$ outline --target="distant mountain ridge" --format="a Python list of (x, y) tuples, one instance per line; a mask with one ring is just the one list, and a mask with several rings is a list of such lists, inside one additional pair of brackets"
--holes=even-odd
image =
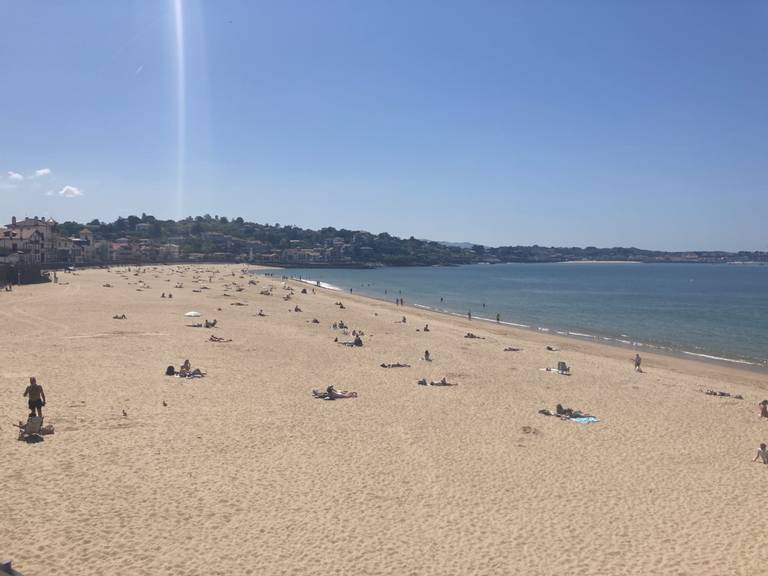
[(744, 263), (749, 262), (768, 263), (768, 252), (750, 251), (734, 252), (710, 251), (669, 252), (619, 247), (608, 248), (584, 247), (507, 246), (491, 247), (465, 242), (432, 241), (398, 237), (385, 233), (375, 234), (365, 231), (327, 227), (317, 230), (249, 222), (240, 217), (231, 218), (207, 215), (187, 218), (178, 221), (158, 219), (150, 215), (120, 217), (111, 223), (94, 220), (85, 225), (77, 222), (56, 223), (57, 234), (76, 235), (86, 227), (93, 233), (94, 240), (111, 242), (111, 255), (119, 251), (129, 257), (146, 260), (153, 258), (153, 254), (178, 253), (180, 260), (220, 259), (294, 266), (310, 265), (323, 266), (420, 266), (470, 264), (476, 263), (600, 261)]

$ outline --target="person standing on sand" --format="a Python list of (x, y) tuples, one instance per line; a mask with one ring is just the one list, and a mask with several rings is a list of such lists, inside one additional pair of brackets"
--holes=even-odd
[(37, 412), (38, 416), (42, 417), (42, 408), (46, 403), (45, 395), (42, 386), (38, 385), (35, 377), (30, 377), (30, 384), (25, 390), (23, 396), (28, 398), (28, 406), (30, 410), (30, 417), (34, 417)]
[(468, 311), (467, 316), (469, 321), (473, 320), (472, 319), (472, 316), (471, 311), (472, 310)]
[(639, 354), (640, 353), (637, 353), (634, 359), (634, 367), (636, 372), (642, 372), (641, 365), (641, 358)]
[(768, 465), (768, 450), (765, 443), (761, 443), (756, 455), (752, 462), (754, 462), (761, 458), (763, 463)]
[(760, 404), (760, 417), (768, 419), (768, 400), (763, 400)]
[(496, 323), (500, 323), (500, 315), (498, 312), (496, 315)]

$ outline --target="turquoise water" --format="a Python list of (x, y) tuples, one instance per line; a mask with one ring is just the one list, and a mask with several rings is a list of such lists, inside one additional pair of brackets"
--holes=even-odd
[(463, 314), (471, 309), (473, 317), (493, 319), (499, 314), (502, 321), (589, 338), (653, 347), (768, 366), (768, 266), (691, 264), (505, 264), (418, 268), (387, 268), (368, 270), (335, 269), (285, 270), (288, 275), (325, 282), (346, 290), (392, 300), (402, 296), (406, 303)]

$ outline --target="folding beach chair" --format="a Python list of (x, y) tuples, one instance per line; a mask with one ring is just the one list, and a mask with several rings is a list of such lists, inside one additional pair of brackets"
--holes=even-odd
[(24, 426), (20, 426), (19, 440), (34, 441), (39, 441), (43, 439), (41, 430), (43, 426), (43, 417), (39, 416), (30, 416)]
[(567, 366), (566, 362), (563, 361), (559, 361), (557, 371), (561, 374), (569, 374), (570, 372), (570, 367)]

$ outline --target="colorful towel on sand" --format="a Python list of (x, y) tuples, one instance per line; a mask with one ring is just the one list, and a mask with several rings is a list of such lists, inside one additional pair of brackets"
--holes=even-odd
[(581, 417), (569, 418), (569, 420), (579, 423), (585, 424), (589, 423), (598, 422), (600, 421), (595, 417), (591, 416), (586, 416), (588, 417)]

